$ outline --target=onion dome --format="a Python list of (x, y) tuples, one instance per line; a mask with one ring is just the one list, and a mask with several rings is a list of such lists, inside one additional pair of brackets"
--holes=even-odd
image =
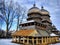
[(35, 3), (32, 8), (29, 9), (28, 14), (33, 13), (40, 13), (40, 9), (35, 6)]
[(43, 5), (41, 8), (41, 14), (48, 15), (49, 15), (49, 12), (43, 8)]

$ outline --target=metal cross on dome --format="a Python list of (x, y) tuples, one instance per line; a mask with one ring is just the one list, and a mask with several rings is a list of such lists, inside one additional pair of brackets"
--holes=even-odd
[[(36, 6), (36, 1), (38, 1), (38, 0), (34, 0), (34, 2), (33, 2), (33, 7), (35, 7)], [(42, 4), (41, 7), (43, 9), (44, 8)], [(40, 1), (40, 0), (39, 0)]]
[(36, 6), (36, 0), (34, 0), (33, 8), (34, 7)]

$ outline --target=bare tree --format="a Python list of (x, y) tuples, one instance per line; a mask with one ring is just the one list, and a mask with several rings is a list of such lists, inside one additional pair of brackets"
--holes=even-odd
[(14, 5), (13, 1), (8, 2), (10, 3), (4, 3), (5, 5), (2, 11), (3, 16), (2, 14), (0, 18), (3, 19), (6, 24), (6, 35), (8, 35), (8, 31), (11, 29), (13, 22), (14, 17), (15, 19), (15, 14)]
[[(2, 0), (0, 0), (0, 29), (2, 28), (3, 20), (2, 21), (3, 17), (1, 15), (2, 15), (1, 11), (2, 11), (4, 7), (3, 8), (4, 4), (4, 1)], [(2, 18), (2, 19), (1, 20), (1, 18)]]
[(4, 15), (0, 15), (0, 18), (3, 19), (3, 20), (6, 24), (6, 36), (8, 36), (8, 33), (12, 26), (14, 18), (18, 17), (17, 18), (17, 29), (16, 30), (20, 29), (19, 28), (19, 25), (22, 21), (25, 16), (24, 17), (25, 12), (24, 8), (19, 5), (18, 3), (15, 3), (11, 0), (10, 2), (6, 2), (3, 4), (5, 4), (3, 9), (2, 10), (2, 14)]
[(20, 26), (18, 25), (22, 23), (24, 18), (26, 17), (25, 12), (26, 14), (26, 9), (25, 11), (26, 8), (21, 7), (16, 1), (17, 9), (16, 7), (17, 17), (17, 29), (15, 30), (19, 30), (20, 28)]

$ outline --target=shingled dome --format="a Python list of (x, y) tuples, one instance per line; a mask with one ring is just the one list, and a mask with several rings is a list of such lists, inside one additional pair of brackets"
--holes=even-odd
[(33, 7), (28, 10), (28, 13), (40, 13), (40, 9), (35, 6), (35, 5), (34, 3)]
[(43, 5), (41, 8), (41, 14), (49, 15), (49, 12), (43, 8)]

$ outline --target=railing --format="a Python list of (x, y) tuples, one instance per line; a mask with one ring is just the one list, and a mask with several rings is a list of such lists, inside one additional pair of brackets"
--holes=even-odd
[(18, 43), (27, 44), (38, 45), (42, 45), (49, 44), (53, 43), (60, 42), (59, 37), (60, 36), (49, 36), (37, 37), (30, 37), (32, 36), (28, 37), (21, 37), (26, 39), (19, 40), (22, 38), (20, 37), (19, 39), (19, 36), (15, 38), (16, 39), (12, 41)]
[(20, 29), (35, 29), (35, 26), (33, 25), (31, 26), (20, 27), (22, 28)]

